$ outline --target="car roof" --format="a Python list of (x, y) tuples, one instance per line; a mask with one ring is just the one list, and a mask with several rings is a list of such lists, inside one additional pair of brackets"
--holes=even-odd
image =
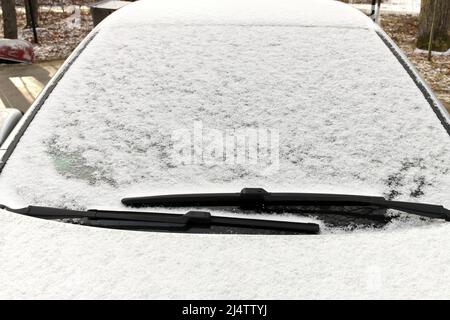
[(332, 0), (246, 0), (242, 1), (238, 0), (219, 1), (199, 0), (192, 1), (178, 0), (144, 0), (129, 5), (115, 13), (111, 19), (107, 19), (106, 24), (110, 26), (129, 25), (144, 23), (157, 24), (218, 24), (259, 25), (287, 25), (347, 27), (366, 28), (372, 26), (371, 20), (359, 11), (341, 2)]
[[(348, 27), (367, 18), (342, 4), (320, 1), (324, 8), (336, 6), (349, 13), (347, 25), (333, 20), (336, 25), (324, 24), (311, 25), (319, 21), (316, 1), (298, 1), (302, 17), (311, 17), (309, 24), (278, 24), (262, 11), (251, 24), (235, 23), (187, 23), (185, 16), (196, 19), (188, 7), (182, 14), (161, 8), (156, 14), (150, 1), (142, 1), (125, 7), (107, 19), (90, 36), (74, 54), (34, 106), (35, 117), (18, 142), (0, 176), (0, 203), (36, 204), (77, 208), (105, 206), (121, 208), (120, 197), (178, 192), (238, 191), (244, 187), (262, 187), (269, 191), (324, 192), (380, 195), (395, 199), (419, 201), (450, 205), (450, 145), (446, 128), (433, 110), (435, 100), (418, 87), (419, 80), (412, 78), (385, 43), (375, 27)], [(278, 166), (271, 166), (270, 154), (262, 160), (241, 162), (236, 156), (231, 164), (214, 157), (212, 162), (203, 156), (188, 163), (179, 160), (178, 139), (197, 137), (198, 132), (205, 137), (231, 135), (234, 142), (253, 133), (259, 134), (274, 133), (269, 144), (276, 147)], [(286, 21), (296, 18), (285, 8)], [(201, 140), (202, 147), (210, 142)]]

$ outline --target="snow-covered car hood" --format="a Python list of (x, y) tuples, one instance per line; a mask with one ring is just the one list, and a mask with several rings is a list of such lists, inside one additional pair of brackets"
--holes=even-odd
[(353, 298), (357, 299), (370, 298), (448, 298), (450, 294), (450, 244), (450, 225), (445, 223), (419, 228), (404, 229), (391, 232), (357, 233), (341, 235), (306, 236), (260, 236), (188, 235), (109, 230), (78, 226), (20, 216), (0, 210), (0, 298), (75, 298), (135, 298), (226, 299), (331, 298), (336, 299)]

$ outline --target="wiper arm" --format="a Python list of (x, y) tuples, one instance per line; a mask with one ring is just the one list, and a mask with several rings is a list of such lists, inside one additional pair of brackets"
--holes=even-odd
[(142, 197), (127, 198), (121, 199), (124, 205), (135, 207), (153, 206), (170, 207), (214, 207), (218, 206), (222, 207), (233, 206), (239, 207), (243, 209), (262, 209), (266, 207), (277, 206), (289, 207), (296, 206), (337, 206), (341, 207), (348, 206), (353, 206), (364, 207), (373, 206), (386, 209), (394, 209), (407, 213), (426, 217), (430, 218), (450, 220), (450, 210), (438, 205), (419, 203), (387, 200), (381, 197), (354, 195), (327, 194), (307, 193), (270, 193), (261, 188), (245, 188), (239, 193), (220, 193), (186, 194), (163, 195)]
[(208, 229), (213, 227), (239, 228), (277, 231), (291, 233), (312, 234), (316, 234), (320, 232), (320, 228), (318, 224), (283, 221), (214, 216), (208, 212), (198, 211), (190, 211), (184, 214), (177, 214), (154, 212), (107, 211), (105, 210), (92, 210), (84, 211), (72, 210), (48, 207), (32, 206), (18, 209), (12, 209), (6, 206), (0, 204), (0, 208), (9, 211), (29, 216), (47, 219), (86, 219), (83, 223), (85, 225), (109, 228), (150, 230), (158, 230), (178, 232), (191, 232), (198, 229)]

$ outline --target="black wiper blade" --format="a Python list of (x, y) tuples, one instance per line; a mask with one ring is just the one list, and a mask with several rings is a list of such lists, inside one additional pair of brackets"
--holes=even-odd
[(315, 206), (319, 207), (330, 206), (336, 206), (340, 207), (349, 206), (365, 207), (372, 206), (387, 209), (393, 209), (407, 213), (437, 219), (444, 219), (450, 222), (450, 210), (438, 205), (419, 203), (387, 200), (382, 197), (354, 195), (329, 194), (309, 193), (272, 193), (260, 188), (244, 188), (240, 193), (211, 193), (162, 195), (121, 199), (124, 205), (135, 207), (155, 206), (166, 207), (228, 207), (235, 206), (244, 209), (262, 209), (266, 207), (277, 206), (289, 207), (290, 206)]
[(178, 214), (155, 212), (141, 212), (119, 211), (95, 210), (80, 211), (48, 207), (33, 206), (17, 209), (13, 209), (0, 204), (0, 209), (6, 210), (24, 215), (47, 219), (86, 219), (83, 224), (93, 226), (108, 228), (128, 229), (155, 230), (159, 230), (179, 232), (189, 232), (193, 229), (207, 229), (213, 227), (218, 227), (268, 230), (292, 233), (309, 234), (318, 234), (320, 231), (320, 225), (313, 223), (307, 223), (258, 219), (252, 219), (233, 217), (212, 216), (209, 212), (199, 211), (190, 211), (184, 214)]

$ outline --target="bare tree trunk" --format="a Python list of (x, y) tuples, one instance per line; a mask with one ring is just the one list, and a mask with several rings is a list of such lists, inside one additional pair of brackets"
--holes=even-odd
[[(32, 25), (31, 14), (33, 14), (34, 20), (37, 28), (38, 24), (38, 9), (39, 7), (38, 0), (24, 0), (26, 13), (26, 22), (27, 20), (26, 26), (27, 28), (31, 28)], [(30, 9), (29, 2), (31, 2), (32, 11), (31, 9)]]
[(421, 49), (428, 49), (428, 47), (433, 19), (433, 12), (435, 4), (436, 6), (436, 10), (432, 43), (432, 50), (437, 51), (447, 51), (450, 47), (450, 38), (448, 32), (450, 28), (450, 0), (422, 0), (417, 37), (417, 47)]
[(4, 37), (7, 38), (13, 39), (17, 39), (18, 35), (17, 30), (17, 23), (15, 7), (15, 0), (1, 0), (1, 4), (3, 15)]

